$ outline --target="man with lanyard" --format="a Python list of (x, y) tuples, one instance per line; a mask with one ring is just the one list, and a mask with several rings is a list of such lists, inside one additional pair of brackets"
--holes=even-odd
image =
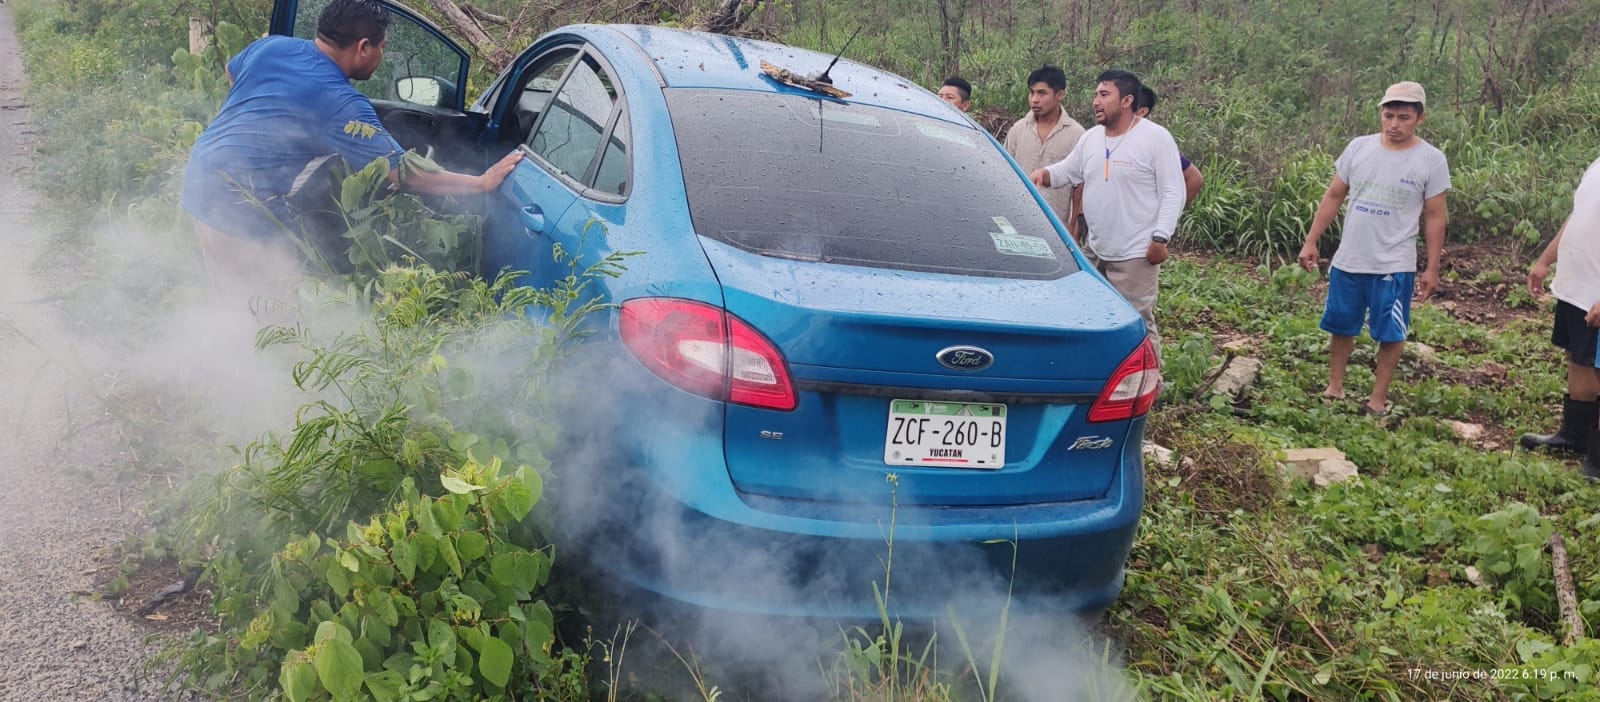
[[(1185, 194), (1178, 147), (1168, 131), (1151, 120), (1138, 117), (1133, 109), (1141, 84), (1135, 75), (1125, 70), (1109, 70), (1099, 75), (1093, 105), (1096, 126), (1088, 131), (1066, 159), (1033, 172), (1030, 177), (1037, 186), (1052, 188), (1072, 187), (1074, 205), (1081, 207), (1088, 229), (1084, 247), (1098, 271), (1139, 311), (1159, 353), (1160, 340), (1153, 312), (1159, 292), (1159, 267), (1168, 257), (1167, 246), (1183, 209)], [(1082, 236), (1077, 222), (1068, 222), (1069, 231), (1076, 239)]]
[(449, 172), (404, 151), (382, 126), (370, 101), (349, 83), (370, 78), (382, 62), (390, 12), (375, 0), (331, 0), (320, 16), (315, 41), (273, 35), (253, 42), (227, 63), (226, 74), (232, 87), (218, 115), (197, 140), (184, 174), (181, 205), (193, 216), (208, 271), (218, 291), (228, 297), (249, 296), (256, 283), (279, 283), (266, 267), (296, 258), (291, 233), (297, 214), (289, 203), (321, 167), (336, 155), (356, 169), (382, 158), (389, 159), (391, 183), (414, 192), (442, 195), (484, 194), (499, 187), (521, 156), (515, 151), (478, 176)]
[[(1030, 112), (1010, 127), (1005, 136), (1005, 148), (1026, 174), (1061, 160), (1071, 152), (1085, 131), (1081, 125), (1065, 113), (1062, 104), (1065, 94), (1066, 78), (1061, 68), (1051, 65), (1045, 65), (1031, 73), (1028, 78)], [(1044, 198), (1061, 221), (1069, 225), (1074, 212), (1070, 191), (1045, 191)]]
[(1557, 299), (1552, 342), (1567, 352), (1567, 388), (1561, 428), (1555, 435), (1523, 435), (1520, 443), (1527, 448), (1549, 448), (1584, 454), (1582, 473), (1591, 480), (1600, 481), (1600, 401), (1600, 351), (1596, 348), (1600, 334), (1600, 159), (1587, 168), (1573, 196), (1573, 208), (1564, 225), (1531, 268), (1528, 275), (1528, 291), (1537, 298), (1543, 295), (1544, 281), (1552, 265), (1557, 265), (1551, 288)]

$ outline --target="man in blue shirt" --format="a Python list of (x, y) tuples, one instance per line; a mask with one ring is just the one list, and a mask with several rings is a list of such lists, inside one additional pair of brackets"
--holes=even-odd
[(497, 189), (521, 157), (515, 151), (477, 177), (436, 169), (401, 168), (404, 150), (381, 124), (371, 102), (349, 83), (370, 78), (382, 62), (390, 12), (374, 0), (333, 0), (320, 16), (315, 41), (274, 35), (253, 42), (230, 61), (225, 69), (232, 87), (215, 121), (198, 137), (183, 177), (182, 206), (194, 217), (208, 270), (219, 285), (233, 287), (243, 278), (258, 278), (266, 261), (287, 258), (282, 251), (294, 248), (287, 231), (294, 221), (290, 202), (329, 156), (338, 156), (355, 169), (382, 157), (390, 160), (390, 182), (414, 192), (443, 195), (484, 193)]

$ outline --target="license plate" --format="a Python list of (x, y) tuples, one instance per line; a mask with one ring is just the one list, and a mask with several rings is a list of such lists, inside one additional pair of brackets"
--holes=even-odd
[(889, 408), (884, 457), (886, 465), (937, 465), (974, 468), (998, 469), (1003, 467), (1005, 458), (1006, 405), (996, 404), (892, 400)]

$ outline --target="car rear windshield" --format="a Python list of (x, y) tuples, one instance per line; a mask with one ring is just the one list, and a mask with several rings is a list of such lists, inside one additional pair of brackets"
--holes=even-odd
[(667, 99), (680, 154), (692, 221), (698, 234), (762, 255), (840, 264), (999, 277), (1055, 279), (1078, 270), (1063, 240), (1002, 153), (983, 133), (968, 127), (891, 110), (799, 95), (708, 89), (668, 89)]

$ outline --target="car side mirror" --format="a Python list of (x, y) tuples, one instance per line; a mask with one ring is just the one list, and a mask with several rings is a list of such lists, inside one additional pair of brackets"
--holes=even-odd
[(404, 77), (396, 80), (395, 87), (395, 95), (399, 100), (414, 104), (432, 107), (442, 106), (450, 90), (449, 86), (442, 80), (432, 77)]

